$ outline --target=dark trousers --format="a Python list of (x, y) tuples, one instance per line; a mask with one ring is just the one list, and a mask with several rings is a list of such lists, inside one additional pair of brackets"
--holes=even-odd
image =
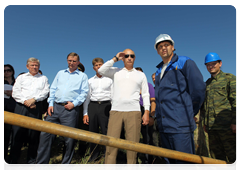
[[(89, 125), (84, 124), (83, 121), (83, 105), (84, 104), (80, 105), (79, 118), (79, 123), (78, 128), (82, 130), (89, 131)], [(79, 140), (78, 143), (78, 147), (79, 145), (78, 149), (78, 153), (79, 155), (84, 156), (89, 146), (89, 143), (88, 142)]]
[[(24, 142), (27, 138), (27, 140), (29, 144), (28, 148), (27, 163), (35, 163), (36, 158), (37, 154), (37, 150), (39, 142), (39, 138), (40, 132), (38, 131), (33, 130), (24, 128), (17, 126), (12, 126), (12, 138), (10, 156), (10, 163), (15, 164), (17, 163), (19, 158), (20, 158), (21, 150), (22, 147)], [(42, 113), (42, 106), (41, 102), (35, 103), (36, 105), (36, 109), (31, 109), (22, 104), (18, 103), (17, 102), (15, 110), (14, 112), (21, 115), (30, 117), (38, 119), (41, 119)]]
[[(109, 115), (109, 113), (111, 109), (111, 103), (109, 100), (109, 102), (98, 104), (100, 103), (90, 102), (88, 107), (89, 125), (89, 131), (92, 132), (99, 133), (99, 127), (101, 128), (101, 132), (104, 136), (105, 135), (107, 134)], [(91, 156), (90, 161), (92, 161), (96, 159), (99, 155), (99, 146), (95, 146), (97, 145), (93, 143), (90, 143), (90, 152)]]
[[(10, 144), (11, 135), (12, 131), (12, 125), (4, 123), (4, 158), (7, 163), (9, 163), (8, 150), (8, 148)], [(8, 99), (4, 98), (4, 111), (14, 112), (16, 105), (16, 101), (11, 97)]]
[(232, 131), (230, 128), (226, 130), (209, 130), (208, 134), (209, 138), (209, 147), (210, 153), (212, 158), (217, 159), (223, 160), (232, 163), (234, 163), (236, 159), (236, 134), (232, 132)]
[(153, 138), (153, 145), (156, 146), (161, 147), (162, 145), (161, 146), (161, 141), (159, 132), (157, 124), (157, 119), (154, 120), (153, 129), (153, 136), (152, 134)]
[[(142, 143), (144, 144), (153, 145), (153, 126), (143, 125), (141, 123), (141, 132), (143, 140)], [(145, 164), (152, 164), (153, 160), (153, 155), (145, 154), (144, 155), (143, 159), (141, 159), (142, 163)], [(145, 111), (143, 106), (141, 106), (141, 107), (142, 117)], [(140, 154), (138, 152), (138, 158)]]
[[(82, 103), (79, 107), (79, 115), (78, 128), (86, 131), (89, 131), (89, 125), (85, 125), (83, 122), (83, 105)], [(78, 140), (78, 151), (77, 151), (80, 156), (84, 156), (85, 155), (89, 145), (89, 143), (85, 141)], [(65, 154), (66, 148), (64, 144), (62, 157), (63, 159)], [(64, 138), (60, 138), (62, 143), (63, 141), (64, 143)]]
[[(78, 126), (79, 106), (75, 107), (71, 110), (66, 110), (62, 105), (54, 103), (54, 111), (51, 116), (47, 115), (46, 121), (63, 125), (76, 128)], [(56, 135), (50, 134), (45, 132), (41, 132), (39, 145), (37, 153), (38, 153), (36, 164), (48, 164), (50, 159), (51, 146), (54, 140)], [(66, 150), (62, 161), (62, 164), (70, 164), (71, 161), (74, 153), (75, 139), (64, 137), (65, 141)]]
[[(193, 136), (193, 132), (185, 133), (164, 133), (160, 132), (160, 136), (162, 144), (163, 149), (164, 148), (178, 151), (193, 154), (195, 154), (195, 148)], [(167, 164), (190, 164), (190, 162), (188, 162), (177, 160), (172, 159), (164, 158)]]
[(11, 133), (12, 129), (12, 125), (6, 124), (4, 122), (4, 158), (7, 163), (9, 162), (8, 157), (8, 149), (10, 142)]

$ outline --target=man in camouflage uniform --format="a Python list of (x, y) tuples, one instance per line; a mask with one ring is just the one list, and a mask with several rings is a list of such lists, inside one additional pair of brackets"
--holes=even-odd
[(206, 96), (203, 108), (204, 118), (205, 116), (204, 124), (204, 128), (207, 133), (208, 131), (209, 139), (209, 147), (211, 156), (216, 159), (224, 160), (231, 163), (235, 162), (236, 158), (236, 78), (233, 74), (227, 73), (222, 72), (220, 69), (223, 63), (217, 53), (209, 53), (205, 58), (205, 64), (211, 76), (206, 82)]

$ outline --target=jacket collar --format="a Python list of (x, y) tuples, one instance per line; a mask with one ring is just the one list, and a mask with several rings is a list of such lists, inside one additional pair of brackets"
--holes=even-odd
[[(174, 54), (170, 62), (171, 63), (173, 63), (177, 61), (178, 59), (178, 55), (174, 53)], [(156, 67), (158, 68), (162, 67), (163, 63), (164, 65), (163, 61), (159, 63)]]

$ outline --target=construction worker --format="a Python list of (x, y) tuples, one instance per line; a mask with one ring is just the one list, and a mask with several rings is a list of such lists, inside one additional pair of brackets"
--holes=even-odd
[[(162, 62), (157, 65), (158, 70), (156, 71), (155, 80), (155, 87), (156, 109), (155, 115), (156, 115), (158, 127), (160, 134), (161, 142), (163, 148), (174, 150), (187, 153), (194, 154), (195, 152), (195, 148), (194, 144), (193, 133), (196, 128), (194, 117), (198, 112), (204, 100), (205, 94), (205, 84), (202, 75), (194, 61), (188, 57), (184, 56), (179, 56), (174, 53), (174, 42), (170, 36), (166, 34), (160, 34), (156, 39), (154, 46), (157, 52), (162, 58)], [(167, 163), (177, 164), (188, 163), (188, 162), (170, 159), (165, 158)]]

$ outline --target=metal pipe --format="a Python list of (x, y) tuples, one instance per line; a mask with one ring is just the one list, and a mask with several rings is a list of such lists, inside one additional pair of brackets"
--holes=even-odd
[(103, 145), (120, 148), (121, 149), (129, 150), (142, 153), (174, 159), (200, 164), (226, 164), (226, 162), (224, 161), (196, 155), (162, 148), (144, 144), (134, 142), (116, 138), (91, 132), (65, 126), (53, 123), (48, 122), (33, 118), (16, 114), (10, 112), (4, 111), (4, 121), (5, 123), (14, 125), (26, 128), (45, 132), (66, 137), (98, 144)]

